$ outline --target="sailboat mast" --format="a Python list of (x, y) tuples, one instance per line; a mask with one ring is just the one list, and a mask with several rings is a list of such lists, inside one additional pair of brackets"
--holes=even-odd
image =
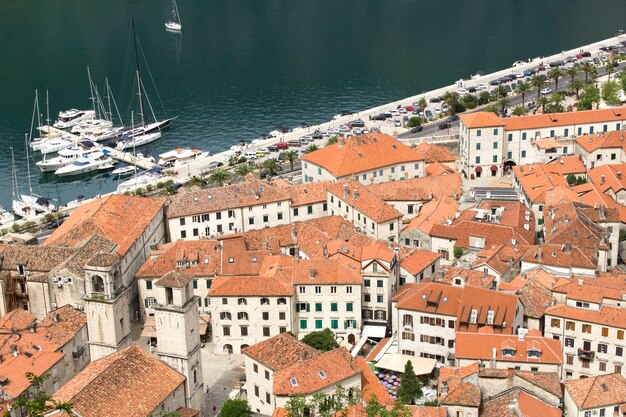
[(12, 195), (14, 202), (17, 198), (16, 195), (19, 195), (19, 190), (17, 184), (17, 176), (16, 172), (15, 163), (14, 152), (13, 147), (10, 147), (12, 159)]
[(90, 73), (90, 69), (88, 65), (87, 64), (87, 69), (89, 85), (90, 89), (90, 99), (92, 102), (93, 109), (95, 113), (97, 118), (99, 117), (97, 108), (96, 107), (96, 99), (94, 95), (94, 91), (93, 84)]
[(33, 193), (31, 180), (30, 167), (29, 159), (28, 144), (28, 134), (25, 134), (25, 146), (26, 152), (27, 172), (28, 179), (29, 191), (30, 195), (34, 194)]
[(48, 132), (49, 133), (50, 122), (49, 107), (49, 96), (48, 89), (46, 89), (46, 121)]
[(110, 88), (108, 82), (108, 78), (109, 77), (105, 78), (105, 81), (107, 93), (108, 111), (108, 116), (109, 114), (108, 120), (112, 122), (113, 120), (112, 116), (111, 101)]
[(145, 126), (145, 118), (143, 106), (142, 85), (140, 71), (139, 59), (138, 54), (138, 45), (135, 28), (134, 17), (132, 20), (132, 26), (134, 42), (135, 49), (136, 67), (136, 73), (138, 86), (138, 90), (140, 110), (140, 114), (141, 118), (142, 126)]

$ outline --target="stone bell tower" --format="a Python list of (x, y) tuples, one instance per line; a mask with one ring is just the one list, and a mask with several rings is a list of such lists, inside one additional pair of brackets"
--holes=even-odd
[(196, 409), (202, 409), (204, 386), (202, 372), (199, 328), (198, 297), (193, 295), (192, 282), (193, 278), (183, 271), (169, 271), (155, 283), (157, 303), (154, 307), (157, 338), (157, 355), (159, 359), (186, 377), (187, 406)]
[(124, 287), (122, 282), (121, 261), (117, 255), (110, 253), (98, 253), (84, 265), (86, 290), (85, 297), (85, 309), (89, 338), (89, 345), (91, 360), (94, 361), (125, 348), (130, 345), (129, 289)]

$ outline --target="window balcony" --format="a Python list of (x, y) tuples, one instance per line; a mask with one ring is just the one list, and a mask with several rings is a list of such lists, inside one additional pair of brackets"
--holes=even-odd
[(595, 352), (590, 350), (586, 350), (579, 348), (578, 351), (578, 356), (580, 359), (587, 360), (593, 360), (595, 356)]

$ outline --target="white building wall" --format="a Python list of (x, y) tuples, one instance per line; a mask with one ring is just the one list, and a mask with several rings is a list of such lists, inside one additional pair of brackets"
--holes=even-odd
[(327, 201), (323, 201), (323, 202), (305, 205), (297, 206), (298, 207), (291, 206), (291, 218), (293, 222), (305, 221), (320, 218), (328, 215)]
[[(439, 314), (431, 314), (420, 312), (394, 308), (394, 330), (394, 334), (397, 330), (398, 346), (398, 352), (414, 356), (419, 356), (438, 359), (441, 363), (448, 364), (447, 358), (454, 354), (455, 332), (456, 316), (448, 316)], [(429, 320), (434, 319), (436, 324), (438, 320), (441, 325), (433, 325), (426, 323), (421, 323), (421, 316)], [(411, 317), (412, 325), (406, 323), (405, 316)]]
[(368, 170), (341, 177), (336, 177), (325, 169), (308, 161), (303, 161), (303, 182), (313, 182), (330, 181), (335, 182), (347, 179), (355, 179), (365, 185), (379, 183), (388, 182), (405, 179), (423, 177), (425, 174), (425, 168), (423, 159), (413, 161), (378, 167)]

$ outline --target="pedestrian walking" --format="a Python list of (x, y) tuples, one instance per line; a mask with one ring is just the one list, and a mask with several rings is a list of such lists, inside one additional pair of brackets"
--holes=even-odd
[(217, 406), (214, 405), (212, 409), (214, 415), (216, 415), (217, 411)]
[(229, 354), (228, 357), (228, 363), (231, 364), (233, 363), (233, 358), (232, 354)]

